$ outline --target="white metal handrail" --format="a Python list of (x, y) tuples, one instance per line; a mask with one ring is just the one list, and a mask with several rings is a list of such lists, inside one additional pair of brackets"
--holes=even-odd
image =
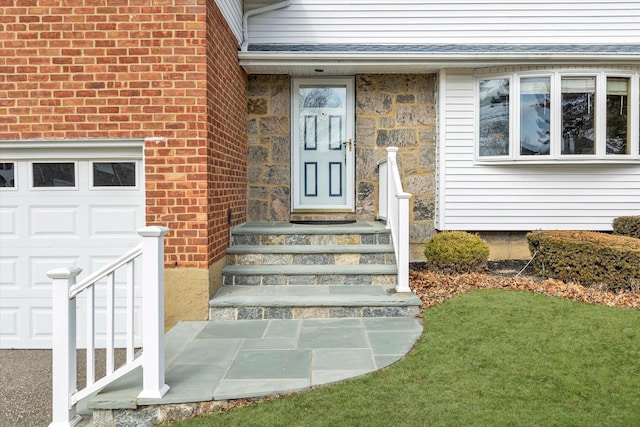
[(409, 285), (409, 201), (412, 196), (410, 193), (404, 192), (397, 162), (398, 147), (387, 147), (387, 157), (378, 162), (379, 178), (379, 197), (378, 218), (384, 220), (391, 231), (398, 272), (396, 288), (396, 292), (411, 292)]
[[(71, 427), (81, 419), (76, 413), (76, 404), (82, 399), (101, 389), (139, 366), (143, 368), (143, 385), (139, 397), (160, 398), (168, 391), (164, 376), (164, 237), (170, 229), (164, 227), (152, 226), (137, 230), (143, 242), (111, 263), (76, 284), (76, 277), (83, 271), (78, 267), (54, 269), (46, 273), (52, 280), (52, 290), (53, 322), (56, 326), (53, 331), (53, 402), (51, 427)], [(115, 370), (114, 355), (115, 344), (114, 335), (115, 305), (114, 300), (115, 286), (114, 282), (115, 272), (122, 268), (126, 269), (126, 362)], [(106, 375), (96, 381), (94, 377), (95, 365), (95, 285), (101, 281), (106, 281)], [(77, 331), (76, 314), (76, 301), (79, 295), (86, 295), (87, 362), (86, 387), (78, 391), (76, 377), (76, 335)], [(142, 308), (144, 315), (142, 327), (142, 352), (134, 353), (134, 290), (135, 286), (134, 263), (139, 257), (142, 262)]]

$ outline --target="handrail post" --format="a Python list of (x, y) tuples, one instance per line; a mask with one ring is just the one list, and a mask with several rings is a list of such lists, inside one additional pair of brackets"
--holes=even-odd
[(386, 198), (387, 208), (387, 217), (388, 217), (386, 225), (387, 229), (391, 228), (392, 224), (393, 213), (393, 206), (396, 194), (394, 192), (394, 185), (392, 184), (393, 178), (393, 167), (396, 166), (398, 147), (386, 147), (387, 155), (387, 167), (386, 186), (387, 194)]
[(77, 267), (53, 269), (47, 272), (47, 276), (52, 280), (52, 322), (53, 328), (52, 341), (52, 421), (48, 427), (70, 427), (76, 424), (82, 418), (76, 415), (76, 406), (71, 404), (71, 394), (76, 391), (76, 298), (69, 298), (69, 289), (75, 284), (77, 276), (81, 273), (82, 269)]
[(142, 274), (143, 314), (143, 324), (142, 328), (143, 334), (143, 388), (138, 397), (143, 398), (160, 398), (169, 390), (169, 386), (165, 384), (164, 325), (164, 237), (169, 231), (167, 227), (149, 226), (136, 231), (143, 237)]
[(397, 256), (398, 274), (396, 288), (396, 292), (411, 292), (409, 285), (409, 201), (412, 195), (409, 193), (404, 192), (397, 194), (398, 204), (398, 237), (398, 249)]

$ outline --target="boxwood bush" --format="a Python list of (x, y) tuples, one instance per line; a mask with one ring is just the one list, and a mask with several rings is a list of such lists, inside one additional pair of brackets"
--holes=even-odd
[(624, 236), (610, 235), (605, 233), (582, 231), (535, 231), (527, 234), (529, 248), (533, 256), (533, 263), (536, 273), (544, 277), (553, 278), (568, 282), (574, 282), (587, 286), (601, 285), (610, 290), (635, 289), (640, 285), (640, 240)]
[(613, 233), (617, 235), (621, 235), (635, 238), (640, 239), (640, 216), (626, 216), (622, 217), (614, 218), (613, 225)]
[(424, 251), (427, 267), (433, 270), (449, 273), (463, 273), (483, 270), (486, 266), (489, 253), (489, 245), (477, 235), (461, 231), (445, 231), (439, 233), (426, 242)]

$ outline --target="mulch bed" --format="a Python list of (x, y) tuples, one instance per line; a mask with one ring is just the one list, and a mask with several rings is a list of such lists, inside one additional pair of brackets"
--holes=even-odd
[(553, 279), (545, 279), (535, 275), (530, 267), (526, 265), (526, 261), (491, 262), (485, 272), (462, 274), (447, 274), (431, 271), (425, 268), (424, 264), (412, 264), (410, 272), (410, 285), (422, 302), (423, 309), (439, 304), (453, 297), (475, 289), (502, 289), (532, 292), (582, 302), (617, 307), (640, 308), (640, 290), (614, 292), (608, 291), (600, 287), (587, 287), (572, 283), (567, 283)]

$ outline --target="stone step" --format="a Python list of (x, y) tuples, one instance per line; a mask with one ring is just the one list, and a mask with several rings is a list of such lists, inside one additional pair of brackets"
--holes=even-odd
[(395, 264), (395, 257), (392, 245), (255, 245), (238, 245), (230, 247), (227, 251), (227, 265), (255, 265), (259, 264), (272, 265), (286, 265), (299, 264), (304, 265), (323, 264), (346, 265), (371, 264)]
[(385, 245), (391, 244), (390, 232), (379, 222), (360, 222), (353, 224), (327, 225), (312, 225), (294, 224), (283, 222), (279, 223), (247, 223), (232, 229), (231, 242), (232, 247), (238, 245), (254, 246), (259, 245), (374, 245), (378, 244)]
[(326, 264), (324, 265), (227, 265), (222, 269), (223, 285), (227, 286), (236, 285), (306, 285), (396, 285), (397, 268), (395, 264), (372, 264), (344, 265)]
[(292, 286), (223, 286), (209, 303), (209, 320), (277, 319), (343, 318), (350, 317), (413, 317), (419, 314), (421, 302), (417, 296), (411, 293), (396, 293), (393, 287), (377, 285), (371, 286), (340, 286), (334, 285)]

